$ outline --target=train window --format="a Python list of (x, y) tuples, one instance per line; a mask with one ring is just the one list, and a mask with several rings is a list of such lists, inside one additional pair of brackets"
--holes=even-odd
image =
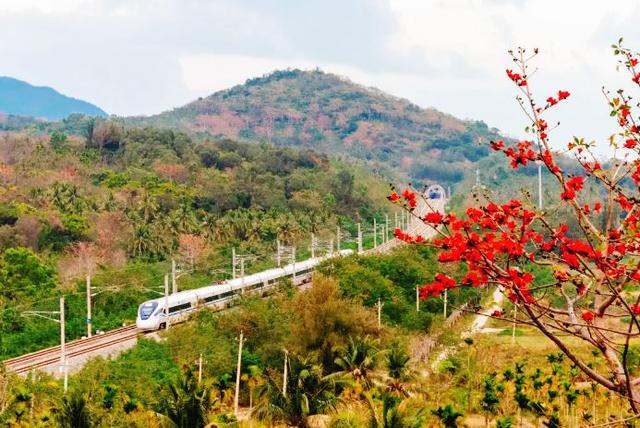
[(220, 295), (216, 294), (217, 295), (213, 295), (206, 298), (204, 300), (205, 303), (208, 303), (212, 301), (216, 300), (220, 298)]
[(177, 305), (169, 308), (169, 313), (174, 313), (182, 310), (187, 309), (191, 307), (191, 303), (185, 303), (183, 304)]
[(140, 317), (142, 320), (146, 320), (151, 316), (158, 305), (158, 303), (156, 302), (147, 302), (149, 303), (144, 303), (140, 308)]

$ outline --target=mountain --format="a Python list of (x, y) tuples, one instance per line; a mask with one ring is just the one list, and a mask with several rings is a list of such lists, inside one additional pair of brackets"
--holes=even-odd
[(107, 116), (106, 112), (91, 103), (74, 98), (66, 96), (49, 87), (33, 86), (26, 82), (12, 78), (0, 76), (0, 114), (35, 117), (50, 120), (60, 120), (73, 113), (80, 113), (92, 116)]
[(320, 71), (283, 70), (250, 80), (245, 83), (198, 100), (179, 108), (150, 117), (129, 119), (130, 123), (147, 124), (179, 128), (204, 136), (221, 135), (236, 139), (263, 141), (286, 146), (300, 146), (329, 154), (367, 160), (381, 171), (390, 169), (418, 181), (436, 181), (454, 183), (463, 179), (479, 159), (488, 156), (487, 140), (499, 137), (498, 130), (490, 128), (482, 122), (461, 120), (431, 108), (424, 109), (406, 100), (352, 82), (342, 77)]

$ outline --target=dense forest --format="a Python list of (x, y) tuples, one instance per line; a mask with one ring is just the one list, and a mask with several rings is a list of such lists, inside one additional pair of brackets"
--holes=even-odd
[(0, 356), (7, 357), (56, 342), (55, 326), (19, 316), (26, 309), (52, 309), (60, 292), (68, 294), (70, 338), (83, 334), (82, 296), (73, 293), (87, 273), (93, 276), (94, 285), (112, 291), (96, 297), (96, 328), (109, 329), (134, 318), (136, 305), (150, 296), (148, 289), (159, 286), (172, 258), (178, 261), (178, 268), (192, 273), (181, 278), (181, 288), (199, 286), (229, 276), (231, 247), (255, 256), (255, 260), (246, 268), (250, 271), (272, 265), (276, 239), (299, 248), (298, 257), (308, 257), (309, 234), (334, 234), (338, 224), (348, 232), (359, 221), (383, 212), (385, 184), (368, 177), (356, 168), (311, 151), (243, 143), (224, 138), (195, 142), (185, 134), (167, 129), (126, 127), (116, 120), (98, 120), (76, 114), (59, 123), (46, 125), (44, 129), (0, 134), (0, 300), (4, 308), (0, 318)]

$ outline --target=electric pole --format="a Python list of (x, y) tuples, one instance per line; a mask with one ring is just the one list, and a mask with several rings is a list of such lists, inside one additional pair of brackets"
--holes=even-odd
[(420, 299), (419, 290), (419, 286), (416, 286), (416, 311), (419, 312), (420, 310)]
[(447, 289), (445, 289), (444, 292), (444, 300), (443, 311), (444, 317), (446, 320), (447, 316), (447, 299), (448, 301)]
[(377, 226), (376, 219), (374, 216), (373, 221), (373, 247), (376, 248), (377, 246)]
[(512, 345), (514, 345), (515, 344), (516, 330), (517, 309), (517, 305), (514, 304), (514, 313), (513, 317), (512, 334)]
[(277, 251), (276, 255), (277, 267), (281, 267), (281, 248), (280, 241), (278, 240), (276, 240), (277, 246)]
[(387, 214), (385, 214), (385, 226), (384, 241), (385, 243), (388, 242), (388, 235), (389, 219), (389, 215)]
[(341, 233), (339, 224), (336, 228), (336, 246), (338, 253), (340, 252), (341, 248)]
[[(246, 259), (242, 258), (240, 260), (240, 270), (241, 282), (243, 286), (244, 284), (244, 280), (245, 274), (244, 276), (245, 268), (245, 260)], [(243, 290), (244, 292), (244, 289)]]
[(542, 210), (543, 206), (542, 184), (542, 162), (538, 160), (536, 162), (538, 166), (538, 197), (539, 209)]
[(296, 272), (296, 265), (295, 267), (296, 259), (296, 249), (293, 245), (291, 250), (292, 252), (292, 263), (293, 267), (292, 272), (292, 282), (293, 286), (295, 286)]
[(287, 387), (288, 367), (288, 350), (284, 348), (284, 358), (283, 379), (283, 387), (282, 392), (283, 390), (283, 395), (286, 399), (287, 393)]
[(377, 305), (377, 313), (378, 329), (381, 329), (381, 312), (383, 304), (380, 298), (378, 298)]
[(311, 236), (311, 258), (315, 258), (316, 243), (316, 239), (315, 234), (312, 233)]
[(65, 324), (64, 295), (60, 299), (60, 307), (59, 311), (60, 317), (60, 324), (61, 346), (61, 353), (60, 360), (64, 378), (63, 387), (64, 393), (66, 393), (68, 388), (68, 371), (66, 353), (66, 345)]
[(86, 288), (87, 300), (86, 298), (87, 304), (87, 317), (86, 321), (87, 325), (87, 337), (90, 338), (92, 337), (92, 329), (91, 296), (91, 279), (90, 274), (86, 274)]
[(198, 384), (200, 384), (202, 380), (202, 371), (203, 357), (202, 353), (199, 354), (198, 365)]
[(165, 303), (165, 329), (168, 330), (170, 326), (169, 315), (169, 303), (168, 299), (169, 295), (169, 275), (165, 273), (164, 280), (164, 293), (165, 299), (164, 297)]
[(175, 259), (172, 259), (171, 263), (171, 267), (172, 287), (172, 294), (174, 294), (178, 292), (178, 290), (176, 278), (176, 264)]
[(232, 279), (235, 279), (236, 277), (236, 253), (235, 248), (236, 247), (232, 248)]
[(239, 395), (240, 386), (241, 370), (241, 361), (243, 344), (244, 340), (243, 331), (240, 331), (239, 342), (237, 364), (236, 380), (234, 402), (234, 414), (237, 418), (238, 415)]
[(361, 223), (358, 223), (357, 226), (357, 250), (358, 254), (362, 253), (363, 249), (362, 236), (361, 227)]
[(64, 305), (65, 301), (64, 296), (61, 296), (59, 302), (59, 311), (25, 311), (21, 314), (24, 316), (31, 316), (43, 318), (56, 322), (60, 324), (60, 370), (63, 374), (64, 380), (64, 392), (67, 393), (68, 383), (68, 372), (66, 350), (65, 319), (65, 312)]

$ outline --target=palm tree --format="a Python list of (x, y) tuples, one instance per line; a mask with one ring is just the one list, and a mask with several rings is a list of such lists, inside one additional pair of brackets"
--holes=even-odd
[(248, 372), (242, 375), (242, 380), (248, 384), (249, 390), (249, 405), (250, 409), (253, 409), (253, 397), (255, 388), (263, 383), (263, 371), (259, 366), (255, 365), (249, 365), (248, 368)]
[(144, 192), (137, 205), (137, 210), (140, 216), (145, 224), (149, 224), (155, 217), (159, 207), (155, 197), (149, 192)]
[(448, 404), (444, 407), (440, 406), (436, 410), (432, 410), (432, 414), (440, 418), (441, 421), (445, 428), (457, 428), (458, 426), (457, 419), (464, 415), (452, 406), (452, 404)]
[(373, 394), (365, 394), (366, 402), (371, 413), (370, 424), (370, 428), (421, 428), (426, 418), (425, 408), (409, 408), (406, 402), (403, 402), (400, 397), (395, 396), (385, 393), (378, 397), (374, 398)]
[(150, 225), (145, 223), (137, 223), (134, 227), (133, 233), (129, 245), (129, 253), (135, 257), (139, 257), (147, 255), (153, 255), (157, 253), (160, 247), (158, 238), (155, 234), (154, 228)]
[(202, 220), (201, 225), (202, 232), (207, 241), (211, 243), (224, 240), (228, 237), (225, 232), (224, 223), (223, 219), (214, 214), (210, 213), (205, 213)]
[(359, 338), (349, 337), (347, 345), (336, 350), (338, 355), (333, 362), (341, 369), (332, 375), (354, 382), (366, 389), (373, 387), (373, 382), (371, 376), (376, 366), (376, 359), (379, 353), (378, 349), (374, 345), (371, 340), (367, 338), (363, 339)]
[(287, 213), (278, 217), (277, 220), (278, 224), (276, 230), (278, 240), (279, 239), (283, 242), (292, 242), (297, 234), (300, 232), (300, 226), (295, 218), (291, 213)]
[(289, 360), (290, 365), (289, 376), (287, 380), (287, 391), (285, 396), (280, 385), (279, 376), (268, 376), (265, 383), (259, 388), (258, 403), (254, 409), (253, 414), (258, 420), (266, 422), (285, 422), (293, 426), (304, 427), (308, 426), (307, 420), (308, 416), (322, 413), (335, 408), (336, 401), (335, 390), (335, 382), (322, 374), (322, 367), (305, 358), (294, 357)]
[(390, 393), (408, 396), (404, 383), (411, 378), (408, 365), (410, 358), (409, 354), (402, 348), (398, 345), (394, 344), (386, 355), (386, 366), (390, 380), (389, 380), (387, 389)]
[(58, 423), (61, 428), (88, 428), (93, 426), (92, 416), (89, 410), (87, 397), (81, 391), (77, 391), (66, 395), (62, 398), (59, 409), (57, 411), (56, 418)]
[(208, 421), (208, 412), (212, 405), (211, 397), (207, 388), (199, 384), (191, 369), (188, 369), (176, 383), (170, 384), (168, 393), (162, 400), (160, 404), (159, 413), (163, 414), (176, 428), (201, 428), (206, 426)]
[(197, 226), (197, 219), (191, 204), (187, 198), (183, 198), (178, 208), (171, 213), (171, 223), (176, 232), (181, 233), (191, 233), (195, 231)]
[(81, 198), (78, 192), (78, 188), (76, 185), (68, 183), (61, 183), (58, 182), (54, 183), (51, 195), (51, 203), (62, 212), (67, 213), (80, 211), (82, 207), (82, 203)]
[(229, 373), (225, 373), (220, 376), (214, 379), (213, 385), (218, 392), (218, 401), (223, 404), (230, 402), (233, 392), (233, 376)]

